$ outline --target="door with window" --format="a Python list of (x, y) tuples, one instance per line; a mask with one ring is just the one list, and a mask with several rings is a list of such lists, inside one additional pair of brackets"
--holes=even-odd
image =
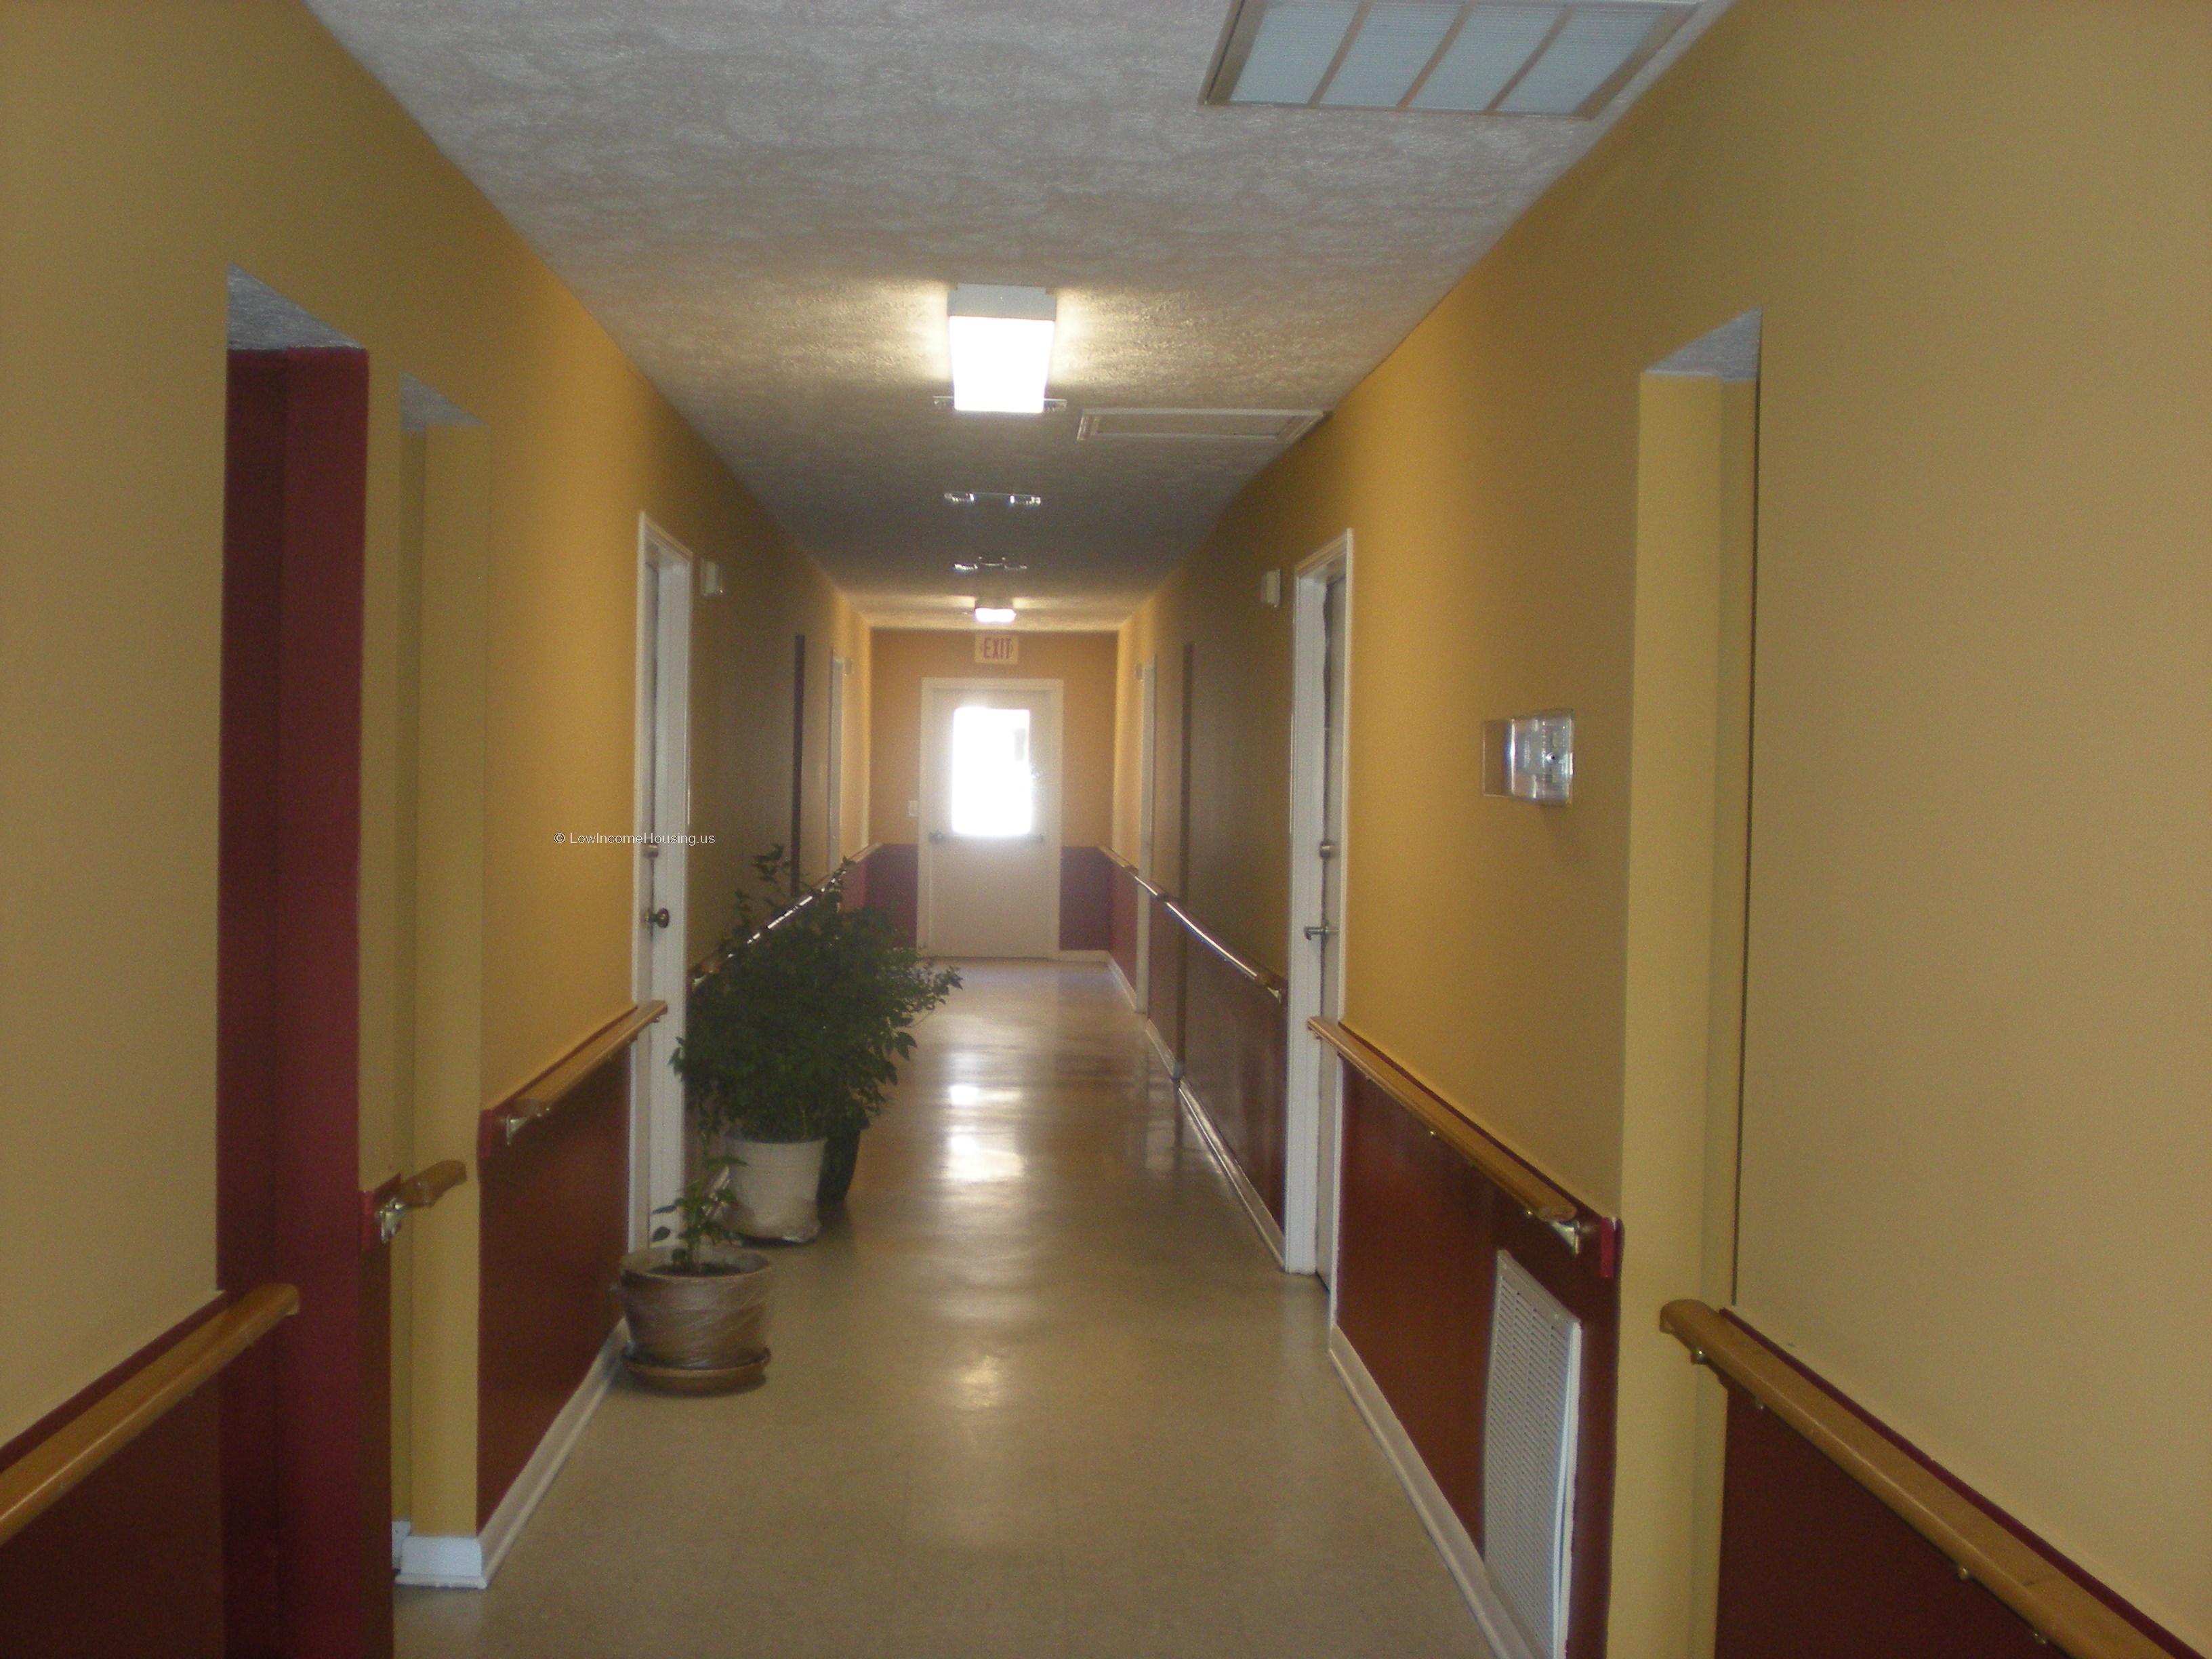
[(1059, 928), (1061, 684), (1057, 681), (928, 682), (923, 686), (920, 939), (923, 949), (937, 957), (1048, 958), (1057, 956)]

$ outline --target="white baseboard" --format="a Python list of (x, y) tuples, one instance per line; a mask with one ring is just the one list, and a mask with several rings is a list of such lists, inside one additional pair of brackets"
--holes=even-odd
[(1124, 973), (1119, 963), (1108, 952), (1107, 960), (1112, 977), (1128, 1001), (1133, 1011), (1142, 1012), (1139, 999), (1134, 988)]
[(1284, 1262), (1284, 1241), (1282, 1232), (1262, 1198), (1224, 1142), (1200, 1101), (1186, 1084), (1178, 1082), (1178, 1097), (1211, 1153), (1229, 1180), (1244, 1211), (1272, 1254), (1279, 1268)]
[(1505, 1607), (1472, 1540), (1435, 1480), (1377, 1385), (1340, 1329), (1331, 1325), (1328, 1349), (1334, 1367), (1384, 1454), (1481, 1628), (1495, 1659), (1536, 1659)]
[(478, 1535), (401, 1535), (398, 1528), (409, 1523), (395, 1523), (395, 1537), (399, 1545), (398, 1583), (415, 1587), (487, 1589), (511, 1547), (550, 1486), (611, 1385), (625, 1340), (625, 1327), (618, 1322), (608, 1336), (587, 1374), (557, 1416)]
[(404, 1542), (411, 1532), (411, 1522), (405, 1520), (394, 1520), (392, 1523), (392, 1569), (396, 1574), (400, 1569)]

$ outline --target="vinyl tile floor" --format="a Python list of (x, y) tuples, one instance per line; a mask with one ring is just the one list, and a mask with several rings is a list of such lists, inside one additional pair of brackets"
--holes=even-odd
[(400, 1590), (398, 1650), (404, 1659), (1487, 1659), (1478, 1626), (1326, 1358), (1327, 1297), (1316, 1280), (1280, 1273), (1175, 1099), (1170, 1083), (1107, 969), (1090, 964), (972, 964), (964, 990), (925, 1022), (890, 1109), (866, 1137), (851, 1199), (810, 1246), (780, 1249), (769, 1381), (757, 1392), (716, 1399), (664, 1398), (617, 1382), (488, 1591)]

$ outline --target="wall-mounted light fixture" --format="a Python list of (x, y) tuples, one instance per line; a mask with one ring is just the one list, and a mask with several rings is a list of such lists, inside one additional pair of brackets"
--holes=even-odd
[(952, 408), (960, 412), (1037, 415), (1044, 412), (1057, 307), (1051, 294), (1042, 289), (963, 283), (952, 289), (948, 303), (948, 325), (952, 383)]
[(1553, 710), (1484, 724), (1484, 790), (1486, 794), (1530, 801), (1540, 805), (1563, 805), (1571, 802), (1573, 781), (1574, 716), (1571, 710)]
[(978, 605), (973, 611), (974, 621), (978, 626), (991, 627), (1001, 627), (1012, 625), (1016, 620), (1016, 611), (1011, 606), (993, 606)]

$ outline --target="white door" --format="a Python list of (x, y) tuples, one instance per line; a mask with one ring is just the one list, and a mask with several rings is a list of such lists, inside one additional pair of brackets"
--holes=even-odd
[(1307, 1029), (1312, 1018), (1337, 1019), (1342, 1006), (1345, 813), (1346, 793), (1352, 538), (1349, 531), (1298, 567), (1295, 592), (1291, 741), (1290, 975), (1285, 1000), (1289, 1041), (1285, 1211), (1285, 1267), (1333, 1280), (1336, 1249), (1341, 1072), (1334, 1053)]
[[(1321, 742), (1321, 835), (1313, 850), (1318, 866), (1319, 907), (1310, 933), (1316, 958), (1319, 1016), (1333, 1022), (1340, 1018), (1341, 996), (1343, 833), (1346, 724), (1346, 577), (1340, 573), (1328, 577), (1322, 592), (1323, 664), (1322, 668), (1322, 733)], [(1316, 1214), (1316, 1271), (1326, 1283), (1333, 1279), (1335, 1249), (1340, 1076), (1334, 1066), (1321, 1066)]]
[(922, 949), (948, 957), (1054, 957), (1058, 950), (1060, 846), (1060, 683), (1057, 681), (951, 682), (925, 680), (921, 769), (921, 931)]
[(690, 795), (689, 729), (691, 560), (682, 549), (648, 523), (641, 522), (639, 564), (635, 895), (634, 996), (638, 1002), (665, 1001), (669, 1012), (643, 1033), (634, 1048), (631, 1180), (633, 1244), (643, 1242), (648, 1211), (674, 1198), (684, 1180), (683, 1093), (669, 1062), (683, 1031), (687, 997), (686, 908)]

